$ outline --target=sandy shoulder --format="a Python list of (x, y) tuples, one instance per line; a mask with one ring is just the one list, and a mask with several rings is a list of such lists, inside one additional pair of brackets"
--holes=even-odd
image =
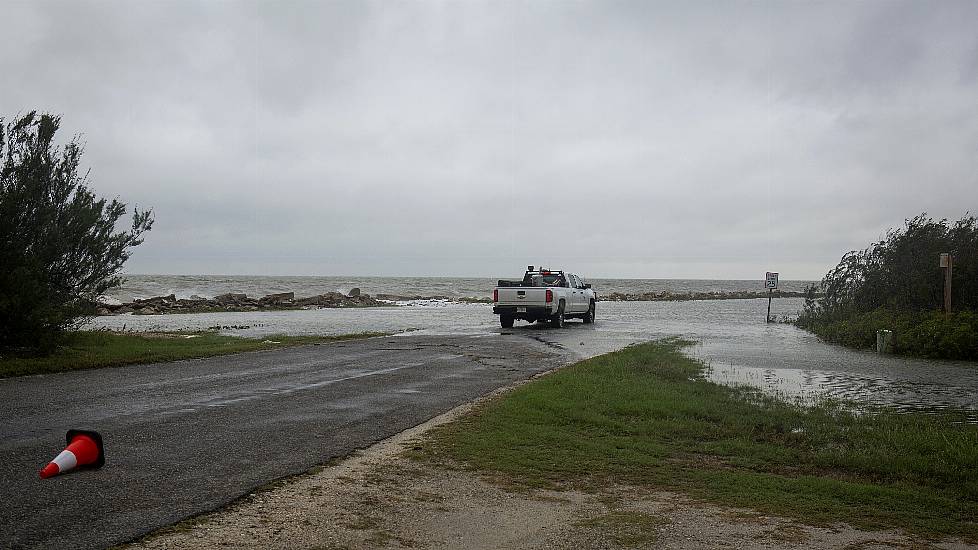
[(251, 548), (369, 549), (378, 548), (454, 548), (477, 549), (516, 548), (572, 549), (663, 548), (859, 548), (977, 548), (963, 543), (924, 541), (894, 531), (864, 532), (847, 525), (809, 526), (782, 518), (759, 515), (749, 510), (724, 508), (691, 500), (677, 494), (617, 486), (596, 494), (573, 491), (514, 492), (480, 475), (446, 467), (423, 464), (403, 456), (428, 429), (452, 421), (472, 408), (478, 401), (460, 407), (355, 454), (338, 463), (256, 491), (224, 509), (161, 530), (123, 548), (132, 549), (174, 549), (212, 547)]

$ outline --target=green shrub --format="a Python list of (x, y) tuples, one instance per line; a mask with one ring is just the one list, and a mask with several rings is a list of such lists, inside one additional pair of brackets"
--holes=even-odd
[(54, 138), (60, 124), (60, 117), (32, 112), (8, 124), (0, 117), (0, 269), (0, 348), (51, 348), (61, 334), (92, 309), (94, 301), (107, 290), (122, 283), (118, 273), (134, 247), (142, 243), (142, 236), (152, 225), (151, 212), (134, 211), (131, 230), (116, 232), (115, 227), (126, 211), (126, 204), (96, 197), (89, 189), (87, 175), (78, 175), (82, 147), (74, 138), (62, 148), (55, 145)]
[(867, 349), (875, 347), (877, 330), (893, 330), (896, 336), (895, 353), (922, 357), (967, 360), (978, 360), (978, 314), (969, 311), (953, 313), (946, 318), (942, 312), (899, 312), (883, 308), (866, 313), (853, 315), (847, 318), (834, 321), (810, 323), (807, 327), (824, 340), (850, 347)]
[[(977, 360), (978, 356), (976, 313), (978, 306), (978, 218), (969, 215), (953, 223), (946, 220), (934, 220), (922, 214), (906, 221), (904, 228), (888, 231), (885, 239), (874, 243), (864, 250), (846, 253), (837, 266), (828, 272), (821, 282), (806, 289), (806, 304), (796, 324), (810, 330), (828, 341), (851, 347), (870, 348), (875, 346), (877, 330), (893, 330), (897, 336), (895, 349), (897, 353), (927, 357)], [(938, 260), (942, 252), (950, 252), (955, 259), (952, 277), (953, 305), (959, 311), (946, 318), (939, 310), (943, 304), (943, 276)]]

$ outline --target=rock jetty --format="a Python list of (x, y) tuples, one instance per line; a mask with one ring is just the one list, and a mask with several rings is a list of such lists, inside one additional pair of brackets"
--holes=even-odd
[(376, 299), (355, 289), (348, 296), (334, 291), (312, 297), (296, 298), (293, 292), (271, 294), (260, 298), (253, 298), (241, 293), (227, 293), (209, 299), (205, 298), (177, 299), (174, 294), (144, 299), (137, 299), (127, 303), (115, 304), (97, 304), (95, 315), (116, 315), (128, 313), (143, 315), (220, 312), (242, 312), (272, 310), (287, 310), (329, 308), (352, 308), (386, 306), (391, 305)]
[[(693, 292), (689, 293), (651, 292), (632, 294), (614, 292), (607, 294), (598, 294), (598, 301), (682, 301), (705, 300), (752, 299), (769, 297), (767, 291), (737, 291), (735, 292)], [(773, 298), (793, 298), (806, 296), (805, 292), (787, 291), (774, 291)]]

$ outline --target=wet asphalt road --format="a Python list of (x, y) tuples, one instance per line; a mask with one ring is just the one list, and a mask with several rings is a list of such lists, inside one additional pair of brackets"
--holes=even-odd
[[(479, 336), (405, 336), (370, 339), (179, 362), (0, 380), (0, 548), (100, 548), (129, 540), (192, 515), (220, 507), (268, 481), (301, 472), (402, 431), (494, 389), (562, 364), (572, 356), (529, 336), (497, 334)], [(63, 449), (66, 429), (87, 427), (102, 432), (106, 447), (106, 467), (40, 480), (38, 470)]]

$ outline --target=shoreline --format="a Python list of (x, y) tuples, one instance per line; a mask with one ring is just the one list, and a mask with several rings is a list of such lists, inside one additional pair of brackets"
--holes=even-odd
[(225, 293), (212, 298), (198, 297), (188, 299), (178, 298), (173, 294), (125, 302), (111, 303), (104, 301), (96, 305), (94, 312), (95, 316), (106, 316), (130, 313), (138, 315), (155, 315), (185, 313), (241, 312), (295, 310), (325, 308), (349, 308), (382, 307), (393, 305), (361, 293), (357, 288), (345, 295), (337, 292), (331, 292), (309, 297), (296, 298), (294, 292), (275, 293), (259, 298), (250, 297), (242, 293)]
[[(293, 291), (267, 295), (261, 298), (255, 298), (239, 293), (227, 293), (211, 298), (198, 297), (190, 299), (178, 298), (173, 294), (142, 299), (136, 299), (131, 302), (99, 303), (95, 309), (94, 316), (110, 316), (126, 314), (151, 315), (234, 312), (279, 311), (338, 308), (396, 307), (405, 302), (448, 302), (462, 304), (493, 304), (491, 297), (454, 297), (443, 295), (403, 295), (380, 293), (373, 296), (357, 293), (346, 295), (335, 292), (297, 299)], [(761, 299), (766, 298), (805, 298), (807, 293), (792, 291), (777, 291), (773, 293), (746, 291), (722, 292), (699, 292), (677, 293), (665, 291), (634, 294), (614, 292), (605, 295), (598, 293), (597, 302), (660, 302)]]

